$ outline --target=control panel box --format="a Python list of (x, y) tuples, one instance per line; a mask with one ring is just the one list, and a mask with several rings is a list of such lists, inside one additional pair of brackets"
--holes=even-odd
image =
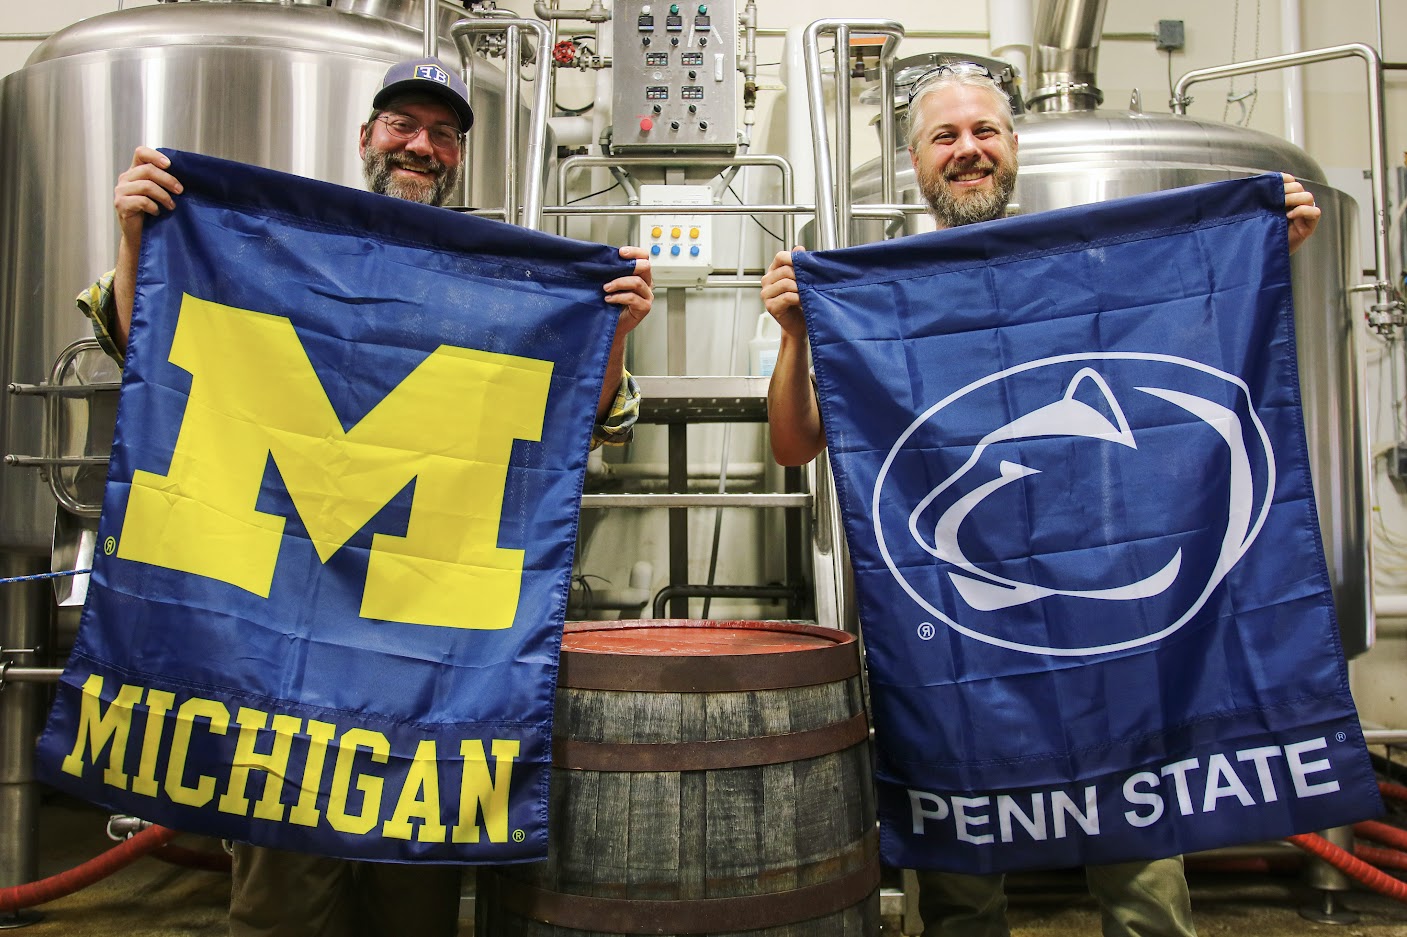
[[(639, 215), (640, 226), (638, 243), (649, 252), (654, 285), (658, 287), (700, 286), (712, 271), (711, 253), (712, 227), (717, 214), (677, 212)], [(711, 185), (641, 185), (640, 190), (640, 205), (711, 205), (713, 201)]]
[(612, 75), (612, 151), (625, 155), (663, 154), (702, 151), (732, 154), (737, 148), (737, 28), (736, 0), (666, 3), (619, 0), (614, 7)]

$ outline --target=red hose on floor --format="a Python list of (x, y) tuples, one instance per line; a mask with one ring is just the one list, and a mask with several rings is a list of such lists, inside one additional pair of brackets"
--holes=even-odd
[(1388, 824), (1376, 821), (1362, 821), (1353, 825), (1353, 830), (1358, 836), (1401, 849), (1407, 848), (1407, 831)]
[(1355, 844), (1354, 853), (1357, 857), (1378, 867), (1407, 871), (1407, 853), (1396, 849), (1387, 849), (1361, 844)]
[(1352, 878), (1373, 890), (1399, 901), (1407, 902), (1407, 884), (1394, 878), (1343, 850), (1317, 834), (1298, 834), (1287, 837), (1288, 841), (1322, 859)]
[(0, 889), (0, 912), (9, 912), (46, 903), (71, 894), (108, 876), (155, 850), (159, 849), (179, 835), (177, 831), (158, 826), (151, 826), (114, 847), (70, 870), (36, 882)]
[(1378, 784), (1381, 794), (1387, 798), (1402, 801), (1407, 801), (1407, 786), (1379, 780)]

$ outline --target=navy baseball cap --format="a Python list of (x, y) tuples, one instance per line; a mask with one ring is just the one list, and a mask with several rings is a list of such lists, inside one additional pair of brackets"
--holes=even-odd
[(422, 94), (440, 99), (453, 110), (459, 119), (462, 131), (470, 130), (474, 120), (474, 115), (467, 98), (467, 88), (460, 76), (433, 56), (400, 62), (390, 67), (386, 73), (381, 87), (373, 99), (372, 108), (382, 109), (394, 98), (403, 94)]

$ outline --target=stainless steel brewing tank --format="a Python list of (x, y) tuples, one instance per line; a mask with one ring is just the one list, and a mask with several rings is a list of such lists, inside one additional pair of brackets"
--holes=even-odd
[[(229, 2), (160, 4), (97, 16), (68, 27), (38, 46), (25, 67), (0, 82), (0, 381), (38, 383), (66, 344), (92, 333), (74, 306), (75, 294), (114, 264), (118, 234), (112, 207), (114, 180), (139, 144), (175, 147), (362, 188), (356, 134), (389, 63), (422, 55), (422, 34), (400, 22), (320, 6)], [(37, 469), (0, 467), (0, 550), (48, 554), (55, 504)], [(502, 205), (503, 74), (482, 60), (476, 63), (473, 103), (476, 114), (469, 163), (477, 205)], [(43, 431), (39, 400), (6, 396), (0, 403), (0, 445), (4, 453), (39, 455)], [(457, 63), (456, 47), (446, 30), (440, 41), (441, 59)]]
[[(1013, 210), (1024, 214), (1271, 171), (1288, 171), (1306, 183), (1324, 214), (1315, 234), (1291, 259), (1302, 400), (1316, 501), (1345, 652), (1351, 657), (1367, 649), (1373, 639), (1367, 443), (1356, 315), (1347, 289), (1357, 283), (1356, 202), (1324, 183), (1324, 171), (1301, 150), (1278, 137), (1234, 126), (1175, 116), (1112, 111), (1028, 114), (1016, 117), (1020, 169), (1013, 199)], [(858, 168), (851, 179), (855, 204), (881, 201), (879, 160)], [(898, 140), (898, 199), (910, 203), (922, 203), (908, 155)], [(851, 227), (851, 244), (883, 238), (882, 222), (858, 222)], [(909, 218), (905, 234), (933, 229), (933, 222), (926, 215)]]

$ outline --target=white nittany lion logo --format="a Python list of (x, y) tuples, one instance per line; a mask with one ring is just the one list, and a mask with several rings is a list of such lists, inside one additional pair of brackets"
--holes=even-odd
[[(1173, 634), (1191, 619), (1250, 547), (1265, 520), (1275, 483), (1274, 451), (1243, 380), (1195, 361), (1165, 355), (1109, 352), (1051, 357), (1020, 365), (971, 383), (921, 413), (892, 446), (877, 478), (871, 507), (880, 552), (893, 577), (917, 604), (961, 634), (991, 644), (1039, 655), (1080, 656), (1135, 648)], [(932, 479), (924, 496), (914, 499), (924, 478)]]

